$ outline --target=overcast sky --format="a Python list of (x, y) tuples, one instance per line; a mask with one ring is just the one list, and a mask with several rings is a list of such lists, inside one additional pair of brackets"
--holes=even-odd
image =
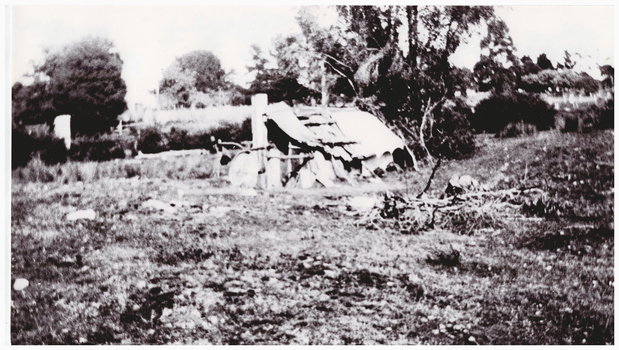
[[(123, 75), (128, 87), (127, 99), (132, 103), (144, 100), (148, 90), (156, 87), (162, 72), (178, 57), (193, 50), (201, 49), (213, 52), (220, 60), (225, 71), (235, 70), (236, 74), (233, 79), (243, 86), (250, 80), (245, 67), (251, 63), (251, 44), (258, 44), (266, 52), (271, 49), (271, 41), (278, 34), (287, 34), (300, 31), (294, 18), (299, 8), (292, 6), (204, 6), (200, 7), (148, 6), (12, 6), (12, 63), (12, 81), (29, 82), (22, 75), (32, 71), (32, 62), (41, 62), (44, 47), (59, 47), (88, 36), (101, 36), (112, 40), (124, 62)], [(568, 50), (579, 64), (575, 69), (586, 70), (595, 77), (600, 76), (596, 64), (614, 64), (614, 8), (609, 6), (513, 6), (496, 8), (496, 12), (507, 23), (519, 56), (527, 55), (535, 60), (539, 54), (545, 53), (554, 64), (563, 61), (564, 51)], [(461, 48), (453, 58), (454, 64), (470, 68), (479, 60), (478, 41), (472, 40), (470, 45)]]

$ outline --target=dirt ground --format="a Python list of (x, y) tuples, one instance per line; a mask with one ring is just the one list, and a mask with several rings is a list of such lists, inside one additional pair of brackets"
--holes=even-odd
[[(13, 344), (614, 344), (614, 177), (612, 132), (585, 135), (542, 134), (526, 138), (506, 140), (478, 139), (479, 151), (472, 159), (446, 162), (438, 170), (427, 197), (438, 198), (453, 173), (469, 174), (496, 191), (523, 186), (541, 188), (547, 197), (505, 207), (496, 199), (475, 215), (465, 211), (443, 216), (433, 227), (418, 227), (384, 214), (389, 203), (416, 197), (427, 182), (431, 166), (420, 172), (390, 173), (383, 183), (327, 189), (258, 191), (231, 189), (218, 179), (104, 179), (82, 183), (12, 183), (11, 264), (12, 284), (20, 277), (29, 281), (28, 288), (11, 292), (11, 339)], [(94, 209), (97, 218), (69, 221), (66, 214), (85, 209)], [(381, 214), (370, 221), (369, 213)]]

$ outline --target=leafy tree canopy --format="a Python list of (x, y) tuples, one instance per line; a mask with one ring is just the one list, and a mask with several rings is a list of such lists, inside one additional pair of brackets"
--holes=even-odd
[(126, 86), (121, 74), (123, 62), (114, 50), (113, 42), (103, 38), (89, 37), (57, 50), (46, 50), (43, 64), (35, 66), (35, 82), (29, 86), (14, 85), (13, 90), (14, 122), (18, 124), (47, 122), (51, 125), (54, 117), (61, 114), (71, 114), (72, 134), (93, 134), (101, 132), (107, 132), (118, 123), (118, 116), (126, 110)]
[(163, 78), (160, 84), (160, 93), (171, 101), (173, 105), (180, 107), (188, 107), (195, 105), (226, 104), (225, 98), (220, 101), (217, 99), (219, 95), (224, 95), (224, 91), (228, 91), (234, 88), (232, 84), (228, 81), (226, 72), (222, 69), (220, 60), (211, 52), (203, 50), (196, 50), (177, 58), (163, 73)]
[(543, 70), (544, 70), (551, 69), (549, 70), (555, 69), (553, 66), (551, 61), (547, 58), (546, 54), (540, 54), (537, 59), (537, 65)]

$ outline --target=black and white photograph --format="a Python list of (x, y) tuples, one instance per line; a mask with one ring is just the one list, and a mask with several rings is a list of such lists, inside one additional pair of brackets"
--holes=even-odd
[(614, 124), (615, 6), (609, 1), (518, 4), (332, 4), (232, 3), (150, 4), (143, 3), (83, 5), (10, 4), (5, 7), (6, 134), (5, 283), (4, 345), (614, 345)]

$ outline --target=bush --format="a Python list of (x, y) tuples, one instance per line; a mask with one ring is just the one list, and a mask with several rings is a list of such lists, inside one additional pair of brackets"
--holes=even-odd
[(66, 162), (67, 158), (67, 152), (63, 140), (57, 138), (49, 133), (30, 133), (24, 128), (19, 127), (12, 130), (12, 169), (25, 166), (37, 153), (40, 157), (40, 160), (46, 164), (53, 164)]
[(558, 115), (558, 119), (564, 120), (564, 126), (562, 129), (563, 132), (587, 132), (595, 129), (597, 130), (614, 129), (614, 98), (601, 105), (589, 105), (584, 109), (569, 111), (561, 111)]
[(23, 129), (13, 128), (12, 133), (12, 149), (11, 147), (12, 155), (11, 159), (12, 165), (12, 169), (25, 166), (30, 160), (34, 151), (34, 139)]
[(186, 130), (177, 129), (173, 127), (167, 134), (156, 127), (152, 127), (142, 130), (141, 135), (138, 141), (138, 149), (144, 153), (155, 153), (172, 150), (199, 149), (208, 149), (212, 146), (211, 137), (212, 136), (223, 141), (234, 141), (238, 142), (251, 140), (252, 136), (251, 129), (251, 119), (247, 118), (241, 124), (225, 121), (221, 122), (219, 126), (208, 131), (191, 134)]
[(507, 137), (516, 137), (524, 135), (534, 135), (537, 131), (537, 127), (532, 124), (524, 123), (522, 120), (516, 123), (510, 122), (504, 129), (499, 132), (497, 136), (502, 138)]
[(513, 95), (494, 95), (487, 99), (480, 102), (473, 117), (472, 125), (476, 132), (486, 132), (498, 134), (510, 123), (516, 124), (520, 122), (535, 125), (538, 130), (548, 130), (554, 126), (554, 118), (557, 111), (544, 102), (537, 94), (529, 94), (517, 93)]
[(235, 123), (227, 122), (225, 121), (220, 123), (220, 125), (210, 131), (210, 135), (213, 135), (217, 139), (224, 141), (234, 141), (238, 142), (243, 141), (248, 141), (252, 139), (251, 124), (251, 118), (246, 118), (240, 125)]
[(80, 137), (73, 140), (69, 155), (70, 159), (80, 161), (107, 161), (113, 159), (125, 158), (126, 155), (125, 150), (132, 152), (133, 150), (136, 137), (132, 135), (110, 135), (106, 134), (93, 137)]
[(142, 130), (140, 138), (138, 141), (138, 149), (144, 153), (156, 153), (170, 150), (168, 143), (168, 141), (156, 127), (150, 127)]
[(472, 111), (463, 100), (458, 99), (453, 101), (449, 101), (439, 110), (434, 113), (435, 123), (432, 137), (427, 143), (427, 147), (434, 156), (452, 159), (461, 159), (470, 156), (475, 149), (474, 135), (470, 122)]

